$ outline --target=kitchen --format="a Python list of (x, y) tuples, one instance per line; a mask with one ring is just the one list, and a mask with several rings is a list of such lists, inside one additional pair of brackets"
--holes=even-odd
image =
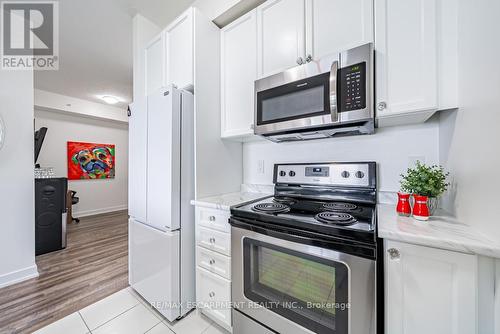
[[(202, 36), (212, 45), (220, 43), (220, 50), (197, 40), (203, 23), (201, 8), (186, 13), (155, 37), (145, 48), (145, 91), (150, 92), (170, 84), (194, 90), (195, 166), (195, 226), (196, 300), (201, 312), (223, 328), (234, 333), (267, 332), (409, 333), (418, 332), (441, 333), (485, 333), (492, 330), (495, 316), (489, 305), (494, 305), (494, 275), (487, 276), (495, 271), (495, 239), (478, 228), (464, 224), (445, 211), (441, 211), (424, 224), (414, 218), (399, 217), (395, 209), (401, 174), (418, 162), (448, 166), (460, 106), (460, 79), (464, 74), (459, 57), (459, 3), (455, 1), (279, 1), (265, 1), (242, 15), (224, 14), (222, 29)], [(362, 300), (363, 307), (352, 304), (350, 310), (324, 320), (326, 309), (307, 312), (284, 306), (273, 309), (272, 303), (333, 301), (317, 297), (325, 293), (318, 281), (334, 289), (337, 306), (347, 292), (346, 301)], [(325, 213), (348, 213), (348, 217), (332, 217), (342, 227), (328, 231), (316, 224), (322, 211), (309, 202), (329, 204), (332, 200), (343, 208), (327, 209)], [(299, 245), (327, 243), (317, 234), (342, 235), (347, 229), (342, 245), (318, 247), (323, 257), (316, 258)], [(177, 44), (181, 24), (194, 19), (192, 38), (195, 50)], [(322, 279), (311, 277), (300, 285), (302, 274), (327, 260)], [(455, 211), (453, 199), (457, 184), (451, 184), (449, 192), (440, 200), (444, 210)], [(351, 271), (343, 279), (340, 263), (346, 263)], [(265, 270), (275, 265), (280, 269), (268, 274), (274, 279), (265, 279)], [(194, 67), (190, 68), (191, 59), (178, 67), (176, 59), (186, 61), (192, 54)], [(162, 76), (147, 77), (160, 67)], [(329, 269), (333, 282), (323, 283)], [(262, 304), (256, 308), (241, 306), (253, 302)], [(230, 302), (240, 305), (232, 309), (226, 306)], [(153, 59), (166, 59), (159, 65)], [(298, 284), (305, 291), (295, 291)], [(274, 193), (274, 198), (261, 198)]]
[(95, 332), (144, 333), (388, 333), (424, 333), (487, 334), (500, 333), (500, 233), (494, 208), (500, 183), (495, 173), (500, 160), (494, 151), (497, 135), (500, 44), (488, 36), (499, 29), (500, 5), (490, 0), (472, 2), (465, 0), (219, 0), (210, 2), (198, 0), (165, 27), (159, 27), (140, 14), (133, 18), (134, 50), (134, 77), (133, 100), (128, 109), (129, 123), (129, 291), (155, 315), (144, 325), (125, 326), (128, 311), (98, 328)]

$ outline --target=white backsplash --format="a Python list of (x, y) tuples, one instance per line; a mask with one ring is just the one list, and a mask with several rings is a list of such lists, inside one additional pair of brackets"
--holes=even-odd
[(439, 163), (439, 123), (433, 119), (424, 124), (376, 129), (376, 134), (367, 136), (355, 136), (299, 142), (282, 143), (278, 144), (263, 140), (243, 144), (243, 161), (244, 171), (243, 180), (245, 184), (255, 184), (272, 185), (274, 163), (297, 162), (361, 161), (374, 161), (378, 163), (378, 189), (382, 192), (398, 192), (400, 175), (417, 160), (421, 160), (427, 163)]

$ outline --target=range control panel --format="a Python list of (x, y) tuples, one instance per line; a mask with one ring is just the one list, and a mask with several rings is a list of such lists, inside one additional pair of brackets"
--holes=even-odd
[(274, 183), (316, 185), (339, 186), (366, 187), (375, 188), (375, 163), (371, 162), (363, 162), (359, 163), (330, 163), (308, 164), (279, 164), (275, 165)]

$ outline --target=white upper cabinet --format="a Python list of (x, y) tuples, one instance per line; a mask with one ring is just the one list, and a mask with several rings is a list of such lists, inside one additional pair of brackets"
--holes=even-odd
[(193, 9), (190, 8), (180, 16), (165, 29), (165, 51), (166, 71), (165, 75), (167, 84), (173, 84), (182, 89), (193, 85)]
[(251, 11), (222, 29), (221, 34), (221, 134), (222, 138), (239, 137), (253, 134), (254, 96), (254, 82), (257, 77), (257, 28), (256, 11)]
[(454, 334), (470, 334), (477, 333), (477, 292), (477, 256), (385, 240), (385, 318), (385, 334), (441, 334), (445, 333)]
[(328, 54), (348, 49), (352, 47), (371, 42), (373, 42), (373, 0), (306, 0), (306, 58), (318, 59)]
[(378, 119), (386, 117), (391, 118), (398, 114), (413, 113), (413, 118), (421, 117), (426, 118), (438, 109), (438, 79), (437, 64), (438, 56), (437, 33), (437, 5), (436, 0), (411, 0), (407, 1), (395, 0), (375, 0), (375, 28), (376, 68), (376, 106)]
[(149, 95), (165, 85), (165, 79), (164, 75), (165, 71), (164, 42), (164, 36), (163, 31), (153, 39), (146, 47), (144, 52), (145, 52), (145, 96)]
[(265, 77), (280, 72), (297, 64), (297, 60), (304, 57), (305, 53), (305, 44), (304, 40), (305, 34), (305, 0), (269, 0), (257, 8), (257, 29), (258, 33), (257, 37), (258, 63), (258, 77)]

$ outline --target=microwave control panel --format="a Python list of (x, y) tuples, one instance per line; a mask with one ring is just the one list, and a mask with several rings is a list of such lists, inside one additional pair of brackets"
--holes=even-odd
[(362, 62), (357, 64), (342, 68), (338, 72), (338, 78), (339, 86), (338, 84), (339, 105), (339, 112), (346, 112), (355, 110), (366, 109), (366, 63)]

